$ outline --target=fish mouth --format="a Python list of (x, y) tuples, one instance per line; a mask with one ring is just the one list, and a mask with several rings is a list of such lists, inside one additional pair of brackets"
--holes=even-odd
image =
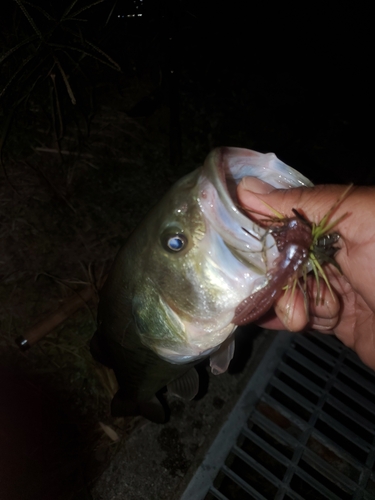
[(245, 161), (230, 162), (233, 157), (233, 153), (237, 153), (237, 148), (221, 148), (213, 151), (207, 158), (203, 167), (200, 188), (200, 195), (198, 201), (203, 214), (209, 226), (218, 234), (225, 245), (235, 257), (253, 270), (256, 274), (263, 275), (267, 272), (269, 261), (273, 261), (278, 255), (276, 244), (274, 239), (270, 233), (248, 217), (240, 207), (237, 195), (237, 187), (242, 178), (253, 173), (247, 167)]
[(257, 273), (264, 275), (272, 264), (279, 254), (275, 240), (268, 230), (260, 226), (250, 218), (241, 208), (237, 196), (237, 186), (244, 177), (255, 177), (269, 184), (273, 187), (286, 189), (294, 187), (307, 186), (312, 186), (311, 182), (301, 174), (281, 161), (272, 153), (264, 154), (242, 148), (217, 148), (208, 155), (202, 169), (199, 200), (200, 207), (207, 221), (220, 236), (225, 244), (236, 257)]

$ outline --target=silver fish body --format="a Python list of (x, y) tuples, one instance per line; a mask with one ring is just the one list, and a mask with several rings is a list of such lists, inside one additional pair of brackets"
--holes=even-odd
[(179, 180), (145, 218), (118, 253), (100, 296), (97, 343), (107, 362), (114, 370), (120, 386), (122, 409), (112, 412), (126, 414), (141, 413), (152, 419), (147, 404), (162, 387), (168, 386), (171, 391), (191, 398), (196, 392), (197, 379), (190, 368), (201, 359), (210, 356), (212, 372), (217, 373), (225, 371), (233, 354), (233, 333), (238, 323), (235, 319), (239, 307), (270, 284), (270, 270), (280, 261), (280, 253), (271, 232), (250, 220), (238, 206), (235, 188), (244, 176), (254, 176), (278, 188), (287, 188), (312, 185), (308, 179), (282, 162), (273, 154), (263, 154), (248, 150), (235, 148), (219, 148), (210, 153), (203, 166)]

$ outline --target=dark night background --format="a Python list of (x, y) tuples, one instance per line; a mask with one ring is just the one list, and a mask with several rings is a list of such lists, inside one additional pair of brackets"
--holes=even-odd
[[(71, 2), (36, 1), (32, 4), (6, 0), (0, 18), (0, 49), (4, 56), (0, 63), (1, 184), (0, 240), (1, 366), (10, 382), (0, 390), (12, 400), (12, 410), (0, 414), (1, 429), (11, 421), (18, 446), (26, 458), (35, 444), (30, 437), (47, 427), (52, 437), (54, 424), (62, 436), (49, 451), (71, 463), (63, 474), (73, 474), (97, 435), (92, 430), (99, 420), (109, 422), (108, 403), (94, 379), (86, 346), (95, 329), (95, 303), (44, 339), (26, 353), (20, 353), (13, 340), (86, 282), (98, 283), (109, 267), (119, 247), (136, 224), (176, 179), (200, 165), (210, 150), (217, 146), (235, 146), (273, 153), (316, 183), (371, 184), (375, 181), (375, 168), (372, 154), (373, 122), (373, 32), (371, 11), (360, 4), (299, 3), (292, 7), (284, 3), (181, 0), (104, 0), (63, 23), (58, 19)], [(17, 500), (42, 499), (39, 481), (51, 488), (54, 482), (64, 489), (48, 468), (56, 463), (46, 455), (18, 465), (19, 453), (13, 447), (0, 458), (1, 469), (9, 476), (30, 468), (19, 485)], [(62, 67), (77, 101), (74, 106), (56, 62)], [(89, 482), (92, 472), (80, 471), (70, 484)], [(42, 35), (35, 37), (35, 29), (20, 8), (23, 4)], [(41, 415), (26, 426), (22, 414)], [(81, 40), (90, 40), (106, 54), (93, 50)], [(73, 13), (91, 2), (74, 2)], [(81, 47), (101, 59), (82, 56)], [(52, 15), (46, 17), (37, 7)]]
[[(250, 147), (263, 152), (273, 151), (281, 158), (317, 182), (367, 182), (373, 179), (371, 160), (367, 154), (371, 132), (373, 44), (371, 38), (370, 13), (360, 6), (347, 5), (329, 9), (319, 5), (291, 7), (258, 2), (227, 2), (219, 4), (209, 1), (135, 0), (111, 2), (107, 0), (83, 13), (89, 21), (84, 27), (89, 36), (121, 66), (122, 73), (111, 72), (89, 75), (92, 80), (110, 81), (120, 88), (124, 79), (137, 75), (140, 81), (147, 75), (151, 82), (149, 90), (136, 106), (126, 110), (135, 118), (150, 115), (161, 105), (169, 105), (171, 113), (172, 162), (179, 163), (191, 157), (191, 149), (179, 147), (185, 138), (200, 151), (194, 160), (198, 163), (211, 147), (224, 144)], [(49, 2), (37, 2), (48, 10)]]
[[(317, 182), (367, 182), (372, 179), (373, 163), (367, 154), (371, 132), (372, 86), (371, 70), (373, 55), (368, 14), (361, 7), (343, 6), (335, 10), (317, 6), (289, 9), (282, 5), (256, 2), (249, 4), (242, 2), (223, 3), (220, 7), (211, 2), (166, 2), (145, 2), (144, 19), (121, 17), (131, 5), (119, 2), (115, 10), (114, 34), (120, 60), (124, 57), (123, 40), (128, 36), (135, 42), (142, 37), (137, 69), (147, 66), (163, 72), (164, 83), (171, 85), (169, 93), (177, 92), (183, 116), (184, 100), (193, 101), (195, 109), (200, 110), (199, 123), (194, 124), (202, 133), (197, 133), (182, 124), (182, 133), (198, 143), (208, 136), (211, 142), (206, 147), (228, 144), (251, 147), (260, 151), (273, 151), (286, 162), (300, 170)], [(168, 80), (170, 68), (175, 74), (173, 81)], [(140, 7), (143, 2), (132, 2)], [(122, 60), (124, 69), (128, 65)]]

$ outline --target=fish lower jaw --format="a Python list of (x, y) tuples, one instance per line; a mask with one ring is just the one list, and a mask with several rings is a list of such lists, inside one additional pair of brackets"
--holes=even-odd
[(155, 353), (162, 359), (172, 364), (186, 364), (196, 362), (203, 359), (207, 357), (214, 352), (220, 347), (216, 346), (212, 348), (197, 354), (181, 354), (176, 351), (173, 351), (169, 349), (158, 348)]
[[(201, 360), (209, 356), (219, 349), (220, 347), (234, 331), (237, 326), (231, 323), (221, 330), (214, 332), (209, 332), (201, 331), (200, 338), (194, 328), (194, 338), (184, 345), (177, 346), (173, 349), (159, 346), (154, 348), (154, 350), (159, 357), (173, 364), (184, 364)], [(185, 330), (189, 333), (189, 327)]]

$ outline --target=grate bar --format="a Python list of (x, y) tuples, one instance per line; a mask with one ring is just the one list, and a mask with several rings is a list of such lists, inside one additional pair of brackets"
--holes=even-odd
[(286, 407), (267, 393), (263, 393), (261, 400), (265, 402), (270, 406), (275, 409), (291, 422), (297, 426), (302, 430), (306, 430), (309, 426), (307, 421), (303, 420), (298, 416), (292, 412), (289, 408)]
[(225, 465), (221, 468), (222, 472), (231, 479), (237, 484), (243, 488), (243, 490), (252, 495), (253, 495), (254, 499), (259, 500), (267, 500), (266, 498), (240, 477), (234, 472)]
[(315, 344), (311, 342), (305, 337), (302, 335), (297, 335), (294, 339), (294, 343), (303, 347), (308, 351), (312, 353), (317, 357), (322, 360), (327, 364), (333, 367), (336, 363), (335, 358), (319, 347)]
[[(351, 494), (357, 489), (357, 484), (339, 472), (327, 462), (323, 460), (317, 455), (306, 448), (304, 446), (303, 459), (323, 476), (343, 490)], [(283, 488), (283, 481), (274, 475), (252, 457), (248, 455), (242, 450), (236, 446), (232, 450), (233, 453), (258, 472), (262, 474), (267, 480), (279, 488)], [(307, 474), (309, 483), (319, 491), (321, 483), (304, 471), (304, 474)], [(292, 465), (293, 469), (297, 467), (292, 462), (284, 457), (284, 465)], [(331, 491), (323, 486), (324, 489), (332, 495)], [(303, 479), (307, 480), (304, 476)]]
[(287, 356), (306, 368), (315, 375), (319, 376), (319, 377), (326, 382), (329, 378), (329, 374), (323, 368), (306, 357), (295, 349), (290, 349), (287, 354)]
[(313, 414), (315, 407), (310, 401), (305, 398), (299, 393), (283, 382), (274, 376), (271, 380), (272, 386), (277, 388), (291, 399), (295, 401), (301, 406), (309, 412)]
[(217, 500), (229, 500), (229, 499), (213, 486), (212, 486), (209, 491), (209, 492), (217, 498)]
[[(298, 469), (295, 473), (296, 476), (301, 478), (320, 493), (326, 496), (327, 499), (332, 500), (341, 500), (343, 499), (339, 497), (330, 490), (323, 485), (318, 481), (307, 473), (301, 469)], [(288, 491), (287, 489), (288, 493), (289, 495), (289, 489)]]
[[(315, 341), (319, 344), (323, 344), (337, 353), (337, 357), (340, 357), (339, 356), (343, 350), (343, 344), (336, 342), (336, 338), (331, 335), (318, 334), (314, 331), (312, 330), (307, 333), (306, 338), (313, 342)], [(314, 341), (311, 340), (314, 339)]]
[(232, 450), (233, 453), (247, 464), (258, 472), (262, 474), (267, 480), (279, 488), (283, 482), (273, 474), (255, 459), (247, 454), (237, 446), (234, 446)]
[(297, 447), (299, 445), (299, 441), (294, 437), (275, 424), (275, 423), (268, 419), (261, 413), (259, 411), (255, 410), (252, 416), (252, 421), (261, 427), (275, 439), (280, 441), (280, 438), (288, 445), (293, 448)]
[(316, 439), (323, 445), (329, 449), (333, 449), (338, 456), (360, 471), (363, 470), (364, 464), (359, 460), (342, 447), (335, 441), (329, 437), (322, 433), (316, 429), (314, 429), (312, 435)]
[(343, 366), (339, 372), (345, 375), (350, 379), (357, 383), (360, 387), (365, 389), (369, 394), (369, 396), (371, 396), (375, 397), (375, 383), (374, 385), (372, 384), (358, 373), (354, 370), (346, 366)]
[(309, 449), (305, 448), (303, 455), (303, 459), (329, 480), (351, 493), (357, 488), (357, 484), (332, 466), (318, 455), (313, 452)]
[(357, 393), (353, 389), (349, 387), (343, 382), (339, 380), (335, 380), (334, 387), (341, 391), (345, 395), (354, 401), (358, 403), (365, 409), (369, 411), (374, 414), (374, 420), (375, 418), (375, 404), (370, 401), (363, 396)]
[(363, 489), (367, 487), (367, 483), (371, 476), (371, 471), (367, 470), (364, 470), (360, 477), (359, 484), (355, 492), (354, 493), (352, 500), (361, 500), (366, 497), (366, 491)]
[(357, 354), (356, 355), (353, 351), (349, 350), (346, 355), (346, 359), (357, 366), (358, 369), (367, 373), (373, 381), (375, 385), (375, 374), (373, 370), (362, 363), (360, 359)]
[[(242, 429), (242, 434), (257, 445), (267, 452), (271, 456), (283, 465), (288, 466), (290, 462), (288, 458), (265, 441), (250, 430), (246, 428)], [(280, 437), (278, 435), (276, 440), (280, 441)]]
[[(365, 453), (369, 453), (369, 448), (368, 444), (334, 419), (322, 411), (320, 414), (320, 419), (329, 425), (343, 436), (349, 439)], [(284, 416), (300, 428), (305, 434), (309, 429), (313, 429), (313, 426), (312, 426), (293, 413), (291, 410), (272, 398), (272, 397), (264, 393), (262, 400), (266, 401), (269, 405), (276, 409)], [(364, 463), (356, 459), (352, 455), (347, 453), (345, 449), (340, 447), (337, 443), (321, 432), (314, 428), (313, 433), (321, 437), (319, 440), (325, 444), (335, 448), (339, 446), (346, 460), (362, 468)]]
[(295, 380), (314, 394), (318, 397), (321, 397), (324, 392), (321, 388), (311, 381), (306, 377), (293, 368), (289, 366), (282, 361), (279, 366), (279, 370), (287, 375), (291, 378)]
[(369, 453), (370, 449), (369, 443), (368, 443), (349, 429), (343, 425), (337, 420), (333, 418), (329, 415), (323, 411), (320, 413), (319, 420), (320, 420), (326, 423), (333, 429), (340, 434), (345, 438), (349, 440), (359, 448), (361, 448), (364, 452)]
[[(371, 470), (374, 468), (375, 462), (375, 438), (374, 440), (372, 449), (370, 452), (367, 459), (366, 464), (368, 468), (363, 470), (363, 471), (361, 475), (359, 483), (362, 491), (362, 488), (366, 488), (368, 481), (371, 480), (375, 482), (375, 471)], [(360, 500), (360, 498), (358, 495), (358, 500)]]
[(373, 480), (375, 481), (375, 440), (374, 440), (372, 448), (368, 456), (368, 458), (366, 464), (368, 468), (372, 470), (371, 475)]
[(374, 434), (375, 428), (375, 423), (370, 421), (352, 409), (335, 397), (328, 395), (326, 402), (331, 404), (334, 408), (340, 411), (344, 415), (348, 417), (358, 424), (371, 434)]
[[(288, 445), (294, 449), (300, 446), (304, 449), (303, 458), (307, 457), (310, 463), (315, 462), (324, 470), (330, 468), (330, 471), (335, 470), (335, 474), (339, 476), (340, 481), (349, 488), (355, 489), (356, 485), (351, 479), (335, 469), (308, 448), (306, 445), (302, 445), (297, 439), (287, 433), (265, 417), (260, 413), (256, 411), (252, 417), (252, 421), (258, 425), (271, 435), (275, 439), (280, 442), (284, 441)], [(292, 463), (289, 459), (273, 448), (272, 455), (279, 460), (283, 459), (282, 463), (286, 465)], [(345, 452), (341, 454), (334, 448), (338, 457), (343, 459), (348, 462), (353, 466), (357, 465), (357, 463), (353, 464), (352, 456)], [(255, 435), (257, 440), (264, 448), (268, 453), (270, 445), (262, 440), (262, 439)], [(331, 441), (327, 443), (324, 434), (323, 439), (319, 439), (319, 442), (324, 445), (336, 444)], [(248, 430), (244, 430), (243, 433), (247, 435), (247, 434), (252, 432)], [(315, 438), (316, 431), (313, 432)], [(250, 439), (254, 439), (252, 435)]]
[(305, 498), (300, 495), (296, 492), (290, 489), (286, 492), (283, 489), (280, 489), (276, 495), (274, 499), (275, 500), (282, 500), (285, 498), (285, 494), (287, 493), (289, 499), (290, 498), (292, 500), (306, 500)]

